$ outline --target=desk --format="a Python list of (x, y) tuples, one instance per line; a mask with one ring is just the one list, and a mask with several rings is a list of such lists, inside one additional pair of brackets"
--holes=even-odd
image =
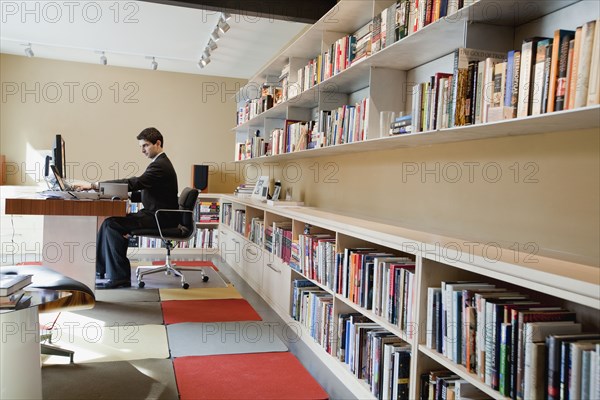
[(5, 204), (5, 214), (38, 215), (44, 215), (43, 242), (39, 251), (42, 255), (43, 264), (54, 270), (83, 283), (93, 290), (95, 286), (96, 235), (99, 226), (104, 218), (110, 216), (126, 216), (127, 201), (123, 200), (114, 201), (108, 200), (73, 200), (34, 198), (7, 198)]

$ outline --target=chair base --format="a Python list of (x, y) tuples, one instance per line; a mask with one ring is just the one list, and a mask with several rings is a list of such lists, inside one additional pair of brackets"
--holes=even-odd
[(210, 279), (204, 272), (202, 268), (186, 268), (176, 267), (176, 264), (171, 263), (169, 259), (167, 259), (166, 263), (160, 267), (146, 266), (141, 266), (136, 268), (136, 275), (138, 287), (141, 288), (145, 287), (145, 283), (143, 280), (144, 276), (156, 273), (163, 272), (167, 275), (172, 275), (176, 277), (179, 277), (181, 281), (181, 285), (183, 289), (188, 289), (189, 285), (186, 280), (184, 275), (183, 275), (182, 271), (194, 271), (199, 272), (202, 276), (202, 281), (206, 282)]

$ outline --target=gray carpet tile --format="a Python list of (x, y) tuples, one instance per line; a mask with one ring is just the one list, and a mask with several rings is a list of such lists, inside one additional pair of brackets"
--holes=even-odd
[(266, 352), (280, 352), (289, 350), (283, 341), (277, 336), (276, 327), (272, 324), (261, 321), (249, 321), (245, 322), (184, 323), (167, 325), (167, 333), (172, 357), (193, 356), (224, 354), (236, 354)]
[(43, 395), (44, 400), (89, 399), (178, 399), (178, 393), (171, 359), (147, 359), (143, 360), (44, 366), (42, 369)]
[[(161, 306), (159, 302), (115, 302), (97, 301), (93, 309), (73, 312), (74, 314), (95, 320), (102, 324), (107, 326), (126, 325), (134, 325), (163, 324), (163, 318)], [(67, 316), (62, 315), (59, 320), (64, 320)]]
[(160, 298), (158, 289), (139, 289), (135, 288), (127, 289), (119, 288), (121, 289), (99, 290), (95, 291), (96, 301), (127, 303), (125, 302), (159, 302)]

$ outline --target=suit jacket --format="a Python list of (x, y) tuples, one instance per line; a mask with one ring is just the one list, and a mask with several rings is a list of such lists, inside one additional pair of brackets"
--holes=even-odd
[(144, 208), (141, 212), (153, 214), (157, 209), (178, 209), (178, 190), (177, 175), (171, 162), (164, 152), (148, 165), (142, 176), (110, 181), (118, 183), (128, 183), (128, 190), (132, 192), (132, 201), (136, 201), (137, 196), (141, 191), (141, 198)]

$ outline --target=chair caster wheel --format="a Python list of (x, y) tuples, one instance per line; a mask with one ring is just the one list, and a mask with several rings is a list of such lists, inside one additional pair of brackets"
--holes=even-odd
[(183, 283), (182, 286), (183, 289), (187, 289), (189, 288), (189, 284), (186, 282), (187, 283)]
[(203, 276), (202, 280), (203, 282), (207, 282), (209, 279), (209, 277), (205, 275), (206, 276)]
[(140, 288), (144, 288), (145, 286), (145, 282), (141, 281), (139, 282), (138, 283), (138, 287)]

